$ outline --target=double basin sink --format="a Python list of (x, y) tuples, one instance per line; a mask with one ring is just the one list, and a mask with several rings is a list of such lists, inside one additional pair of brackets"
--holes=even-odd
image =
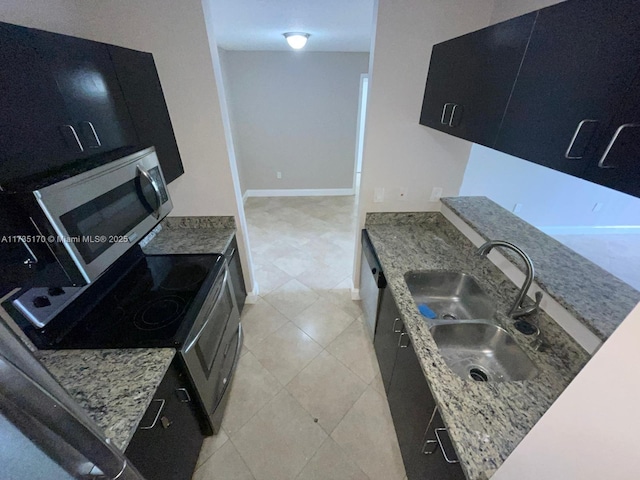
[(405, 280), (418, 309), (430, 326), (430, 331), (445, 362), (451, 370), (463, 379), (476, 381), (497, 382), (528, 380), (534, 378), (538, 372), (536, 366), (508, 332), (495, 322), (496, 308), (494, 302), (479, 286), (473, 277), (467, 274), (455, 272), (412, 271), (405, 274)]

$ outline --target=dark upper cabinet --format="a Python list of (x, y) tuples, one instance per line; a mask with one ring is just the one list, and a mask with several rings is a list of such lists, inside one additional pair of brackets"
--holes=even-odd
[(98, 153), (138, 145), (138, 139), (106, 45), (101, 43), (37, 30), (33, 37), (35, 47), (54, 80), (64, 100), (68, 114), (80, 140), (86, 157)]
[(620, 111), (622, 102), (638, 70), (640, 54), (639, 18), (640, 2), (636, 0), (618, 0), (614, 2), (604, 2), (600, 0), (572, 0), (540, 10), (495, 146), (496, 149), (566, 173), (582, 177), (594, 154), (602, 153), (602, 145), (612, 137), (607, 129), (614, 116)]
[[(611, 2), (596, 0), (569, 0), (434, 46), (425, 93), (420, 123), (538, 164), (640, 197), (640, 173), (635, 160), (640, 152), (640, 116), (636, 107), (640, 98), (639, 74), (640, 70), (640, 0), (618, 0)], [(508, 39), (512, 50), (487, 41), (493, 36)], [(498, 35), (501, 31), (512, 32), (512, 36)], [(531, 21), (530, 36), (524, 33)]]
[(495, 141), (506, 106), (536, 17), (533, 13), (474, 32), (434, 46), (432, 52), (420, 121), (424, 125), (483, 145), (492, 146)]
[(593, 154), (589, 157), (583, 177), (588, 180), (636, 196), (640, 198), (640, 75), (639, 73), (634, 80), (622, 101), (618, 106), (615, 114), (603, 132)]
[(133, 120), (142, 147), (155, 146), (165, 179), (167, 184), (185, 172), (184, 171), (162, 89), (152, 54), (115, 46), (109, 45), (108, 49), (130, 114)]
[(66, 163), (75, 160), (81, 150), (69, 127), (73, 121), (67, 112), (64, 100), (47, 66), (42, 62), (33, 42), (33, 30), (6, 24), (0, 24), (0, 183), (61, 167)]
[(50, 179), (66, 168), (77, 173), (118, 158), (120, 152), (130, 153), (134, 150), (155, 146), (167, 183), (182, 174), (183, 169), (169, 116), (152, 55), (96, 42), (4, 23), (0, 23), (0, 184), (4, 189), (13, 190), (43, 178)]

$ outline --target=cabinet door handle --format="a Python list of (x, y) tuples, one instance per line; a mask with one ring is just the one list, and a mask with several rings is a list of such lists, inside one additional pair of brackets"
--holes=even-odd
[(627, 123), (629, 124), (624, 124), (619, 127), (614, 134), (604, 153), (602, 157), (598, 163), (598, 167), (605, 169), (612, 168), (616, 168), (616, 165), (606, 164), (607, 155), (608, 156), (610, 152), (622, 131), (627, 128), (633, 128), (640, 127), (640, 124), (636, 123)]
[(160, 416), (166, 403), (164, 399), (154, 399), (153, 402), (159, 402), (160, 404), (156, 415), (151, 425), (143, 427), (138, 427), (142, 430), (153, 429), (157, 423)]
[(453, 104), (453, 108), (452, 111), (448, 124), (449, 127), (453, 127), (453, 122), (456, 110), (458, 106), (457, 104)]
[(577, 156), (572, 156), (570, 153), (579, 135), (581, 130), (585, 124), (590, 123), (598, 123), (598, 120), (584, 119), (578, 125), (567, 149), (564, 156), (568, 159), (579, 159), (583, 158), (583, 155)]
[(91, 121), (82, 121), (81, 124), (85, 133), (89, 134), (93, 137), (95, 142), (93, 145), (89, 145), (89, 148), (97, 148), (101, 147), (101, 142), (98, 136), (95, 128)]
[(445, 103), (443, 107), (441, 118), (441, 124), (445, 125), (449, 125), (450, 121), (451, 120), (447, 121), (445, 119), (447, 108), (447, 107), (451, 105), (456, 105), (453, 103)]
[[(177, 395), (181, 403), (187, 403), (191, 402), (191, 398), (189, 393), (187, 389), (182, 387), (183, 388), (179, 388), (175, 389)], [(181, 399), (179, 394), (180, 393), (184, 394), (184, 395)]]
[(409, 341), (404, 345), (402, 344), (402, 340), (405, 335), (408, 339), (408, 334), (404, 332), (399, 336), (398, 347), (401, 348), (406, 348), (408, 347), (410, 343), (410, 338)]
[(396, 329), (396, 325), (399, 320), (400, 322), (400, 318), (395, 318), (393, 323), (392, 330), (393, 333), (400, 333), (402, 332), (402, 328), (399, 330)]
[(60, 129), (68, 145), (72, 146), (77, 146), (79, 151), (79, 152), (83, 152), (84, 148), (82, 145), (74, 127), (71, 125), (61, 125)]

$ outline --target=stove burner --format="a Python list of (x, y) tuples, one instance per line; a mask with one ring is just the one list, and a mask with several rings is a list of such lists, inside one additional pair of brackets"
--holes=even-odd
[(161, 329), (181, 319), (186, 307), (186, 303), (181, 297), (173, 295), (169, 295), (151, 301), (140, 308), (136, 314), (133, 323), (139, 330), (151, 331)]
[(184, 263), (173, 266), (170, 271), (162, 282), (159, 288), (166, 290), (186, 290), (202, 281), (208, 273), (208, 269), (196, 263)]

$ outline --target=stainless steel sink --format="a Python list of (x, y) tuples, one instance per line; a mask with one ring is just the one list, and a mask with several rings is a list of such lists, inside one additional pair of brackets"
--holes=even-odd
[(437, 315), (437, 319), (450, 320), (479, 319), (492, 319), (495, 313), (495, 306), (489, 296), (485, 294), (474, 279), (469, 274), (454, 272), (420, 271), (410, 271), (405, 274), (405, 280), (415, 302), (419, 306), (423, 303)]
[(463, 379), (494, 382), (526, 380), (534, 378), (538, 372), (537, 368), (527, 355), (504, 329), (492, 324), (476, 322), (465, 322), (463, 323), (448, 323), (431, 326), (430, 331), (437, 345), (440, 353), (451, 370)]

